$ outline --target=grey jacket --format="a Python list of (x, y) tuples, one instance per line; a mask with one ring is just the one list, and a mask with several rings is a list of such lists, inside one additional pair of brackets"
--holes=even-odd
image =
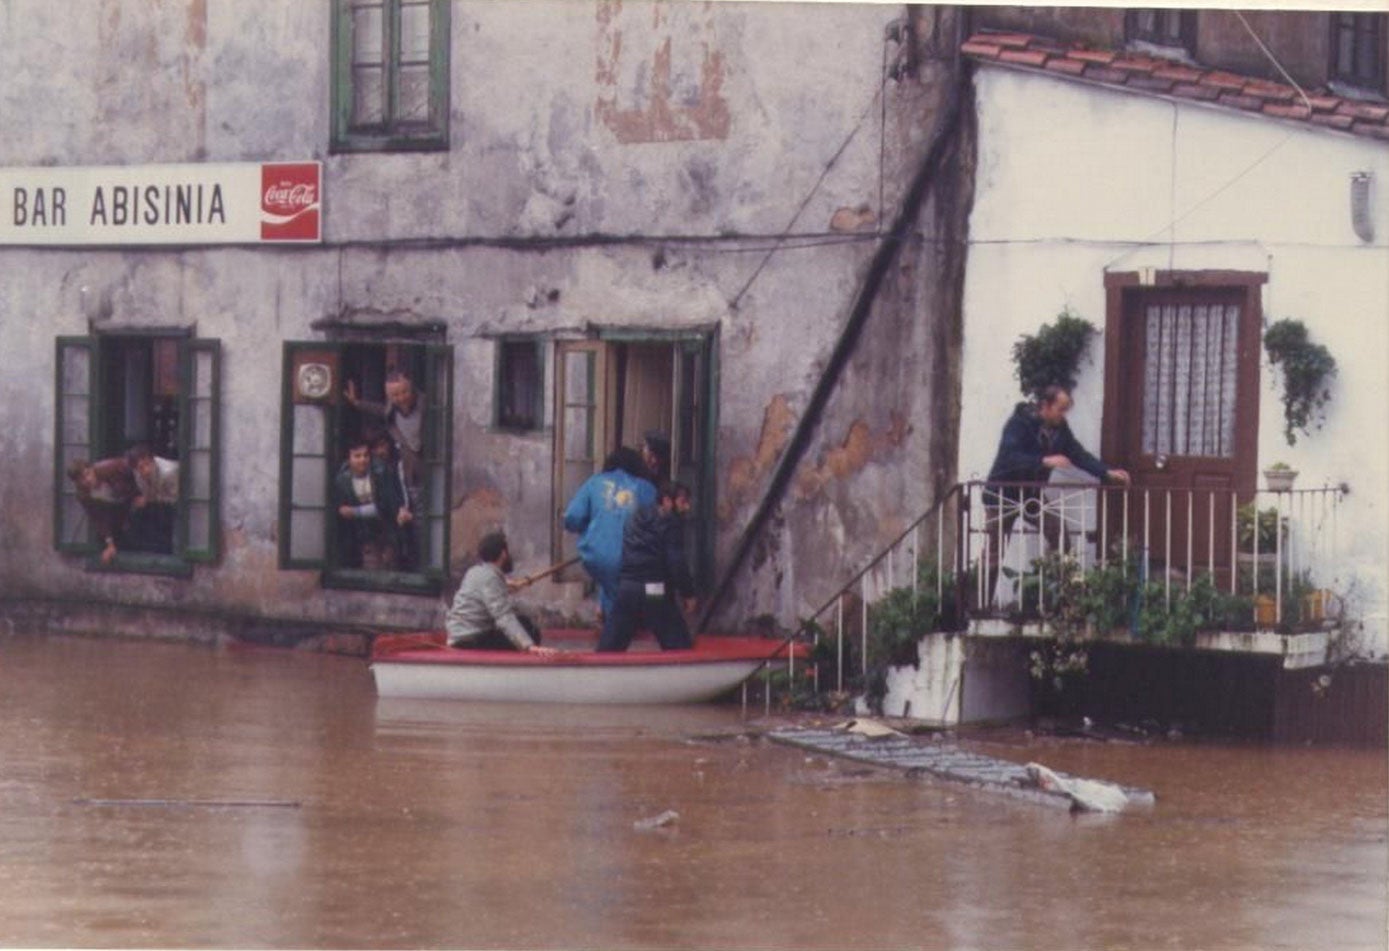
[(500, 631), (520, 650), (527, 650), (534, 643), (517, 617), (502, 572), (496, 565), (486, 562), (475, 565), (466, 572), (445, 619), (449, 645), (470, 640), (494, 630)]

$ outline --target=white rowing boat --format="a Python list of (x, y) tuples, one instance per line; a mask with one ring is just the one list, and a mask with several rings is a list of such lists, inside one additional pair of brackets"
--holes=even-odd
[(594, 653), (594, 633), (583, 631), (546, 631), (544, 644), (561, 648), (558, 655), (542, 656), (507, 650), (468, 650), (443, 647), (443, 634), (381, 635), (374, 646), (371, 664), (378, 696), (395, 698), (542, 702), (588, 704), (678, 704), (708, 701), (732, 690), (766, 663), (784, 663), (790, 650), (783, 640), (745, 637), (698, 636), (692, 650), (661, 651), (650, 638), (638, 638), (625, 653)]

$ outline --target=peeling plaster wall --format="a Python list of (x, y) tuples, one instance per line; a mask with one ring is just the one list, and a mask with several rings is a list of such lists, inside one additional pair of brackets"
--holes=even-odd
[[(319, 622), (438, 623), (442, 600), (322, 589), (317, 574), (276, 568), (281, 341), (322, 338), (313, 323), (326, 318), (444, 324), (455, 351), (454, 572), (480, 533), (500, 524), (512, 537), (522, 572), (546, 566), (550, 550), (551, 431), (519, 435), (492, 430), (494, 333), (578, 334), (588, 326), (719, 327), (718, 553), (724, 556), (761, 494), (787, 427), (793, 425), (845, 319), (874, 244), (843, 239), (891, 217), (942, 103), (948, 67), (927, 57), (916, 75), (883, 83), (882, 64), (904, 52), (884, 32), (905, 10), (893, 5), (573, 2), (453, 2), (450, 150), (438, 153), (329, 155), (329, 3), (252, 0), (157, 3), (87, 0), (90, 17), (42, 0), (0, 2), (0, 52), (13, 69), (0, 94), (0, 120), (27, 133), (0, 140), (0, 163), (11, 166), (322, 159), (325, 166), (325, 245), (316, 248), (0, 250), (0, 387), (6, 407), (0, 432), (1, 511), (11, 543), (0, 550), (0, 585), (9, 596), (180, 606)], [(767, 612), (786, 622), (823, 597), (901, 520), (918, 515), (955, 458), (949, 444), (958, 397), (950, 365), (962, 250), (953, 250), (967, 210), (970, 150), (966, 148), (903, 257), (757, 566), (737, 586), (722, 625)], [(53, 338), (129, 326), (188, 328), (223, 341), (223, 557), (185, 580), (95, 573), (52, 550)], [(776, 236), (789, 227), (813, 246), (779, 249), (749, 284)], [(564, 244), (522, 247), (530, 239), (570, 239)], [(547, 584), (536, 599), (566, 596)]]

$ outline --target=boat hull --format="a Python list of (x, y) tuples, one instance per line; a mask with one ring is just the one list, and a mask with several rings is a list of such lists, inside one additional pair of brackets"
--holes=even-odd
[(786, 646), (759, 638), (699, 638), (694, 650), (671, 651), (641, 650), (617, 654), (598, 654), (588, 650), (570, 650), (549, 658), (508, 651), (459, 650), (443, 647), (381, 651), (374, 656), (371, 666), (379, 697), (392, 698), (584, 704), (683, 704), (709, 701), (727, 693), (765, 665), (786, 663)]

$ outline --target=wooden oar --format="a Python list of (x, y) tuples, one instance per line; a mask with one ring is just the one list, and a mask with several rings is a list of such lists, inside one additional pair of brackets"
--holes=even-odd
[(556, 564), (538, 573), (530, 575), (520, 579), (508, 581), (508, 587), (512, 590), (518, 590), (550, 576), (576, 563), (580, 560), (577, 555), (567, 560)]

